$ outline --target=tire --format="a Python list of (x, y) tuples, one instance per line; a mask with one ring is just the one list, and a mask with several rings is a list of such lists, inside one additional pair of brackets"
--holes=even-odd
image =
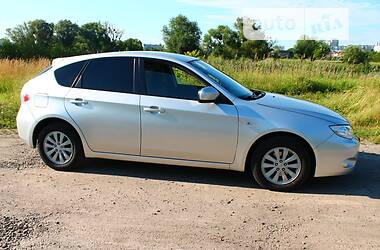
[(251, 171), (255, 180), (261, 187), (276, 191), (289, 191), (300, 187), (310, 179), (314, 171), (314, 167), (312, 157), (304, 142), (294, 137), (285, 135), (272, 137), (260, 143), (252, 154), (250, 163)]
[(80, 139), (76, 133), (71, 127), (64, 123), (55, 122), (49, 125), (42, 129), (38, 135), (37, 142), (37, 147), (40, 155), (45, 164), (46, 164), (53, 169), (62, 171), (71, 170), (80, 166), (80, 163), (84, 160), (82, 144)]

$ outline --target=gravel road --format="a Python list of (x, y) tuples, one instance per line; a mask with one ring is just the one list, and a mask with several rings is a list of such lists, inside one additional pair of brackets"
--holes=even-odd
[(315, 179), (305, 188), (294, 193), (279, 193), (261, 189), (244, 174), (226, 171), (97, 160), (88, 161), (83, 168), (73, 172), (56, 172), (44, 166), (34, 150), (28, 148), (12, 133), (2, 133), (0, 139), (0, 249), (80, 248), (85, 249), (248, 249), (380, 249), (380, 147), (375, 145), (362, 145), (358, 168), (348, 176)]

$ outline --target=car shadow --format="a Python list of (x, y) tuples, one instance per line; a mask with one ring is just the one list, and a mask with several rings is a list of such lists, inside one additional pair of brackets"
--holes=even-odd
[[(193, 183), (217, 185), (245, 188), (260, 188), (252, 179), (249, 175), (239, 172), (224, 170), (196, 168), (142, 163), (92, 159), (87, 161), (85, 165), (74, 172), (106, 175), (127, 176), (129, 177)], [(304, 188), (294, 191), (296, 193), (341, 195), (360, 196), (366, 196), (375, 199), (380, 199), (380, 155), (360, 152), (358, 160), (357, 167), (351, 174), (343, 176), (316, 178), (312, 179)]]

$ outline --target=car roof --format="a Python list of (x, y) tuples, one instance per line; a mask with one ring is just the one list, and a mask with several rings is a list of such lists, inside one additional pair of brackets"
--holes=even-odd
[(52, 65), (54, 68), (55, 66), (59, 67), (80, 61), (94, 59), (98, 58), (113, 57), (139, 57), (157, 59), (167, 60), (175, 62), (187, 62), (198, 59), (193, 57), (180, 54), (170, 53), (166, 52), (150, 51), (125, 51), (123, 52), (113, 52), (93, 54), (84, 55), (69, 57), (62, 58), (58, 58), (53, 60)]

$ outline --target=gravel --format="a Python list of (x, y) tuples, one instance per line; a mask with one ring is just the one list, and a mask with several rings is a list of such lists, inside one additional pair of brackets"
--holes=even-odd
[(79, 249), (285, 249), (380, 249), (380, 145), (362, 145), (357, 168), (351, 175), (337, 177), (313, 179), (304, 189), (291, 193), (273, 192), (259, 188), (251, 179), (243, 174), (227, 171), (110, 161), (88, 161), (80, 170), (64, 172), (55, 171), (43, 165), (36, 151), (26, 146), (17, 136), (0, 133), (0, 249)]
[(33, 150), (25, 145), (21, 140), (17, 139), (17, 135), (3, 135), (2, 136), (0, 132), (1, 139), (0, 144), (0, 149), (6, 148), (6, 150), (1, 150), (0, 155), (0, 168), (10, 168), (20, 170), (30, 168), (42, 167), (43, 164), (37, 152), (37, 150)]
[(21, 240), (29, 238), (40, 234), (47, 229), (46, 225), (40, 217), (35, 215), (29, 215), (23, 218), (18, 218), (11, 216), (0, 216), (0, 249), (11, 249), (15, 248), (19, 245)]

